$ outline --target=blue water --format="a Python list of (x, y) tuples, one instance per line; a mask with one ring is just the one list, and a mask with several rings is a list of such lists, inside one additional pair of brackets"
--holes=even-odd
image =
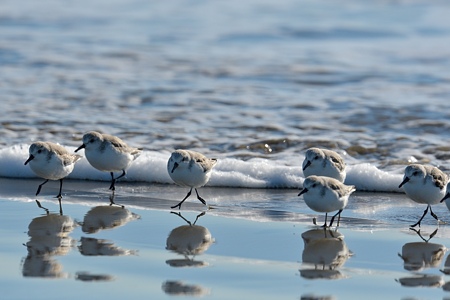
[[(208, 185), (212, 186), (297, 188), (302, 185), (303, 175), (300, 168), (305, 149), (314, 146), (330, 148), (342, 153), (349, 167), (348, 183), (367, 191), (396, 191), (405, 165), (411, 162), (428, 163), (449, 171), (450, 82), (450, 3), (446, 1), (311, 1), (122, 1), (20, 1), (0, 2), (0, 93), (1, 97), (0, 132), (0, 176), (26, 178), (34, 176), (24, 163), (28, 145), (35, 140), (53, 141), (73, 149), (79, 145), (84, 131), (95, 130), (117, 135), (133, 146), (144, 147), (144, 153), (131, 168), (125, 180), (155, 183), (171, 183), (164, 167), (171, 151), (177, 148), (193, 149), (220, 160)], [(108, 175), (97, 172), (84, 161), (77, 166), (71, 178), (108, 180)]]

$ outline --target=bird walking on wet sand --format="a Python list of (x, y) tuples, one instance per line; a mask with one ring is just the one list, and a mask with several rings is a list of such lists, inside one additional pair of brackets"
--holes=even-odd
[[(304, 179), (303, 188), (298, 195), (299, 196), (303, 195), (304, 200), (308, 207), (317, 212), (325, 212), (325, 224), (321, 227), (331, 227), (336, 216), (339, 216), (337, 226), (339, 226), (340, 218), (341, 213), (348, 203), (348, 199), (351, 193), (355, 192), (355, 188), (353, 185), (349, 186), (344, 184), (336, 179), (328, 177), (311, 175)], [(327, 226), (327, 217), (328, 213), (337, 210), (338, 212), (331, 219), (329, 226)]]
[(410, 227), (420, 226), (422, 220), (429, 210), (431, 215), (439, 222), (440, 221), (436, 214), (431, 210), (431, 205), (440, 203), (441, 200), (445, 197), (447, 188), (446, 187), (449, 179), (447, 175), (436, 167), (417, 164), (411, 164), (405, 168), (403, 181), (400, 183), (399, 188), (403, 187), (404, 190), (407, 196), (414, 201), (421, 204), (427, 204), (427, 207), (419, 220)]
[(29, 158), (25, 161), (24, 165), (28, 164), (32, 170), (36, 175), (45, 179), (43, 183), (39, 185), (36, 193), (36, 197), (40, 193), (42, 186), (50, 180), (60, 180), (60, 187), (58, 195), (55, 197), (60, 199), (62, 196), (62, 189), (63, 179), (73, 171), (75, 163), (83, 156), (72, 154), (63, 147), (55, 143), (39, 141), (31, 144), (29, 148)]
[(180, 209), (185, 200), (190, 196), (193, 188), (194, 188), (197, 195), (197, 199), (206, 205), (206, 201), (198, 194), (197, 188), (205, 185), (210, 179), (212, 169), (217, 162), (217, 160), (208, 158), (202, 154), (191, 150), (176, 150), (171, 155), (168, 161), (167, 168), (169, 175), (173, 181), (179, 185), (190, 187), (190, 189), (185, 198), (176, 205), (171, 207), (172, 209), (177, 207)]
[(308, 149), (305, 154), (305, 158), (303, 162), (302, 167), (305, 178), (312, 175), (323, 176), (334, 178), (340, 181), (340, 182), (344, 182), (346, 176), (346, 172), (345, 170), (346, 166), (344, 161), (340, 155), (336, 152), (331, 150), (317, 148), (313, 147)]
[[(86, 158), (93, 167), (101, 171), (110, 172), (111, 176), (111, 181), (110, 190), (115, 191), (115, 184), (116, 180), (126, 175), (126, 171), (134, 160), (141, 154), (142, 150), (141, 148), (134, 148), (129, 146), (118, 137), (93, 131), (90, 131), (83, 135), (83, 144), (76, 149), (75, 152), (85, 148)], [(123, 172), (118, 177), (114, 177), (114, 172)]]

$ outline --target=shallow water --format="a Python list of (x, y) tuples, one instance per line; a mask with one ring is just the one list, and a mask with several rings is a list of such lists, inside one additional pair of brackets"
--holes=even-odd
[[(37, 299), (58, 299), (63, 293), (69, 300), (101, 295), (115, 300), (125, 297), (163, 299), (178, 296), (217, 299), (256, 297), (260, 299), (288, 299), (312, 296), (334, 299), (360, 299), (362, 295), (368, 299), (404, 299), (410, 297), (425, 299), (445, 298), (447, 294), (443, 286), (450, 278), (442, 272), (447, 270), (448, 226), (438, 226), (427, 218), (421, 228), (422, 238), (430, 239), (427, 243), (416, 233), (408, 229), (407, 222), (395, 220), (380, 222), (370, 218), (362, 219), (351, 218), (352, 211), (362, 205), (355, 205), (344, 212), (339, 229), (326, 232), (312, 225), (311, 216), (300, 212), (292, 213), (296, 218), (289, 218), (275, 209), (266, 211), (266, 217), (254, 220), (251, 214), (258, 209), (248, 209), (250, 215), (230, 218), (227, 207), (218, 205), (213, 209), (203, 211), (194, 205), (182, 211), (170, 211), (165, 208), (158, 208), (164, 201), (165, 193), (153, 198), (140, 196), (135, 186), (128, 186), (130, 194), (115, 197), (117, 204), (125, 204), (124, 209), (118, 205), (109, 206), (108, 195), (91, 189), (96, 183), (87, 187), (88, 192), (75, 192), (63, 199), (63, 215), (58, 214), (58, 201), (42, 197), (39, 203), (50, 211), (38, 208), (34, 200), (21, 196), (14, 187), (1, 200), (1, 253), (3, 264), (0, 274), (4, 294), (10, 299), (22, 299), (30, 297), (30, 291), (40, 290), (32, 296)], [(206, 230), (211, 238), (205, 238), (206, 243), (196, 255), (184, 255), (166, 249), (173, 231), (182, 226), (189, 227), (187, 221)], [(254, 197), (267, 198), (266, 202), (278, 202), (277, 190), (249, 190)], [(426, 284), (431, 281), (432, 287), (407, 287), (408, 282)], [(230, 197), (245, 199), (242, 192), (229, 191)], [(182, 240), (172, 238), (170, 244), (180, 243), (177, 249), (184, 249)], [(16, 184), (24, 184), (28, 181), (16, 180)], [(336, 254), (331, 267), (327, 266)], [(377, 202), (376, 197), (366, 198)], [(405, 266), (404, 259), (412, 264)], [(414, 257), (420, 260), (414, 265)], [(417, 277), (426, 277), (419, 282)]]

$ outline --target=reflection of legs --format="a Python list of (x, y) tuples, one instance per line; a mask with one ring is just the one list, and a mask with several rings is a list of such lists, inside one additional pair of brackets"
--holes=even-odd
[(412, 225), (411, 226), (411, 227), (415, 227), (415, 226), (419, 225), (419, 228), (421, 223), (421, 222), (424, 217), (428, 211), (428, 210), (430, 207), (430, 205), (428, 205), (426, 209), (425, 209), (423, 214), (421, 218), (420, 217), (419, 221)]
[[(45, 210), (47, 215), (49, 214), (49, 209), (46, 208), (42, 206), (40, 202), (37, 200), (35, 200), (38, 207), (43, 209)], [(63, 215), (62, 205), (61, 200), (61, 198), (58, 198), (59, 201), (60, 215)]]
[(115, 205), (122, 207), (120, 208), (125, 208), (125, 206), (124, 205), (116, 204), (114, 200), (115, 195), (114, 190), (112, 194), (112, 195), (109, 196), (110, 204), (110, 206)]
[(49, 180), (50, 179), (46, 179), (43, 183), (39, 185), (36, 193), (36, 196), (40, 193), (42, 186), (48, 182)]
[(197, 215), (195, 220), (194, 223), (192, 223), (188, 220), (182, 216), (180, 212), (174, 212), (172, 211), (171, 213), (179, 216), (180, 217), (191, 226), (196, 224), (197, 220), (202, 216), (206, 214), (206, 212), (203, 212)]
[(38, 207), (44, 209), (46, 212), (46, 214), (49, 214), (49, 210), (41, 205), (41, 203), (37, 200), (35, 200)]
[(337, 227), (339, 226), (340, 218), (340, 215), (342, 211), (342, 209), (338, 211), (332, 218), (330, 222), (329, 228), (330, 227), (331, 227), (333, 223), (336, 216), (339, 216), (338, 218)]
[(63, 215), (62, 205), (61, 201), (61, 197), (58, 197), (60, 211), (60, 215)]
[(427, 242), (433, 238), (436, 234), (438, 232), (438, 228), (435, 229), (430, 235), (428, 239), (426, 239), (421, 235), (420, 230), (421, 229), (417, 230), (413, 228), (411, 228), (409, 229), (417, 233), (421, 239), (425, 242)]
[(181, 208), (181, 206), (187, 198), (191, 195), (192, 189), (193, 188), (191, 188), (183, 200), (181, 201), (176, 205), (171, 207), (172, 209), (178, 207), (180, 210)]
[(205, 215), (205, 212), (200, 213), (199, 215), (197, 215), (195, 220), (193, 224), (194, 225), (195, 225), (197, 221), (201, 216)]
[(192, 225), (192, 223), (188, 220), (182, 216), (180, 212), (173, 212), (173, 211), (170, 213), (177, 215), (185, 221), (190, 225)]

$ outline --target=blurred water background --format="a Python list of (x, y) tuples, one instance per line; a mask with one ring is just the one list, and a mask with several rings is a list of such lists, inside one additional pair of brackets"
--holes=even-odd
[[(25, 177), (33, 175), (23, 164), (29, 143), (38, 140), (47, 140), (77, 148), (84, 132), (94, 130), (117, 135), (133, 146), (146, 149), (136, 176), (131, 169), (127, 180), (158, 182), (171, 182), (163, 169), (171, 150), (178, 148), (196, 149), (225, 162), (217, 166), (218, 173), (211, 180), (211, 185), (254, 187), (295, 187), (302, 182), (301, 164), (305, 149), (312, 146), (326, 147), (341, 152), (350, 167), (348, 183), (362, 185), (356, 180), (361, 172), (371, 173), (376, 168), (383, 172), (366, 190), (393, 191), (400, 182), (388, 184), (379, 178), (392, 174), (397, 181), (407, 162), (429, 163), (448, 171), (450, 115), (450, 1), (384, 0), (360, 1), (353, 0), (213, 1), (190, 0), (186, 1), (99, 0), (93, 1), (20, 1), (6, 0), (0, 2), (0, 146), (1, 177)], [(244, 178), (255, 178), (260, 171), (267, 180), (257, 184), (250, 183)], [(89, 178), (93, 168), (74, 175), (77, 178)], [(227, 165), (239, 172), (243, 178), (235, 177)], [(219, 171), (229, 172), (228, 177), (219, 177)]]

